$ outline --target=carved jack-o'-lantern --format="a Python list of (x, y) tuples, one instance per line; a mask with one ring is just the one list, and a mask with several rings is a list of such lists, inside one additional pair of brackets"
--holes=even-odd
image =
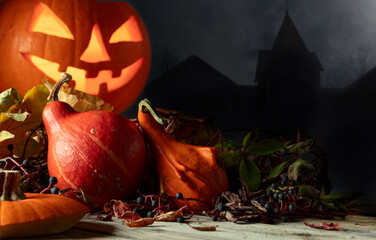
[(74, 88), (99, 97), (112, 104), (117, 112), (125, 110), (139, 95), (146, 81), (150, 67), (150, 44), (146, 29), (141, 19), (135, 10), (129, 5), (123, 2), (103, 2), (91, 0), (3, 0), (0, 6), (0, 90), (2, 91), (11, 87), (15, 88), (22, 94), (34, 86), (41, 83), (42, 78), (47, 77), (55, 81), (59, 80), (62, 72), (67, 72), (73, 76)]

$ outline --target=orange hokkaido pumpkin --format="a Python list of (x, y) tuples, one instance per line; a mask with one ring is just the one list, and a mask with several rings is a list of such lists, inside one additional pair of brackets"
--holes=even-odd
[(97, 96), (114, 106), (116, 112), (121, 112), (130, 106), (141, 92), (149, 73), (151, 53), (147, 31), (139, 15), (129, 4), (122, 2), (105, 2), (90, 0), (3, 0), (0, 4), (0, 92), (12, 87), (18, 90), (22, 96), (28, 90), (41, 83), (42, 78), (46, 77), (58, 82), (62, 72), (66, 72), (74, 76), (74, 88)]
[(73, 226), (89, 211), (88, 207), (77, 201), (67, 197), (59, 195), (51, 194), (27, 193), (23, 194), (19, 188), (20, 173), (17, 171), (6, 171), (0, 170), (0, 183), (4, 183), (4, 180), (13, 184), (1, 184), (0, 187), (0, 238), (21, 237), (26, 237), (63, 232), (69, 229)]
[(43, 111), (43, 119), (48, 137), (48, 156), (47, 163), (50, 176), (55, 176), (59, 180), (55, 187), (64, 188), (82, 189), (88, 199), (87, 204), (94, 212), (103, 208), (104, 204), (113, 199), (126, 199), (136, 192), (137, 188), (141, 182), (146, 168), (146, 147), (142, 133), (135, 123), (117, 113), (104, 111), (92, 111), (81, 113), (76, 112), (69, 104), (58, 100), (58, 93), (61, 85), (65, 82), (70, 82), (71, 76), (64, 73), (62, 80), (57, 83), (51, 93), (54, 101), (47, 104)]

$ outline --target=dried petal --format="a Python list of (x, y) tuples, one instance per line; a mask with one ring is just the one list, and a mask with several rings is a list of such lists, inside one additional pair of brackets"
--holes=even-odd
[(127, 219), (124, 220), (125, 224), (129, 227), (142, 227), (150, 225), (154, 223), (155, 219), (153, 218), (141, 218), (137, 220)]

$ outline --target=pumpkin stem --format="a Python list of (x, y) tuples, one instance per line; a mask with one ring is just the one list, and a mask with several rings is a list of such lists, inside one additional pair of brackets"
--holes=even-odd
[(148, 99), (144, 99), (140, 101), (139, 106), (139, 111), (144, 112), (144, 108), (148, 108), (147, 109), (151, 114), (153, 117), (159, 124), (164, 125), (166, 124), (166, 121), (159, 117), (152, 106), (150, 101)]
[(0, 201), (18, 201), (26, 198), (25, 194), (22, 191), (20, 187), (20, 181), (21, 175), (19, 171), (9, 170), (0, 170)]
[(49, 96), (50, 100), (52, 98), (53, 101), (59, 101), (58, 97), (58, 93), (61, 87), (64, 83), (66, 83), (68, 84), (72, 78), (72, 76), (67, 73), (62, 73), (61, 78), (54, 86), (52, 90), (51, 89), (50, 98)]

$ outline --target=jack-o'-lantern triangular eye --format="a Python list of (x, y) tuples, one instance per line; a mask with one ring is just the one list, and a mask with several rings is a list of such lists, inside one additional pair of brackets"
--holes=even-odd
[(67, 39), (74, 39), (73, 35), (67, 26), (48, 6), (44, 4), (39, 2), (35, 8), (30, 21), (28, 28), (29, 31), (34, 32), (38, 32), (50, 35)]
[(128, 42), (139, 42), (143, 41), (143, 38), (138, 24), (136, 19), (133, 15), (124, 23), (114, 32), (110, 38), (109, 43)]

